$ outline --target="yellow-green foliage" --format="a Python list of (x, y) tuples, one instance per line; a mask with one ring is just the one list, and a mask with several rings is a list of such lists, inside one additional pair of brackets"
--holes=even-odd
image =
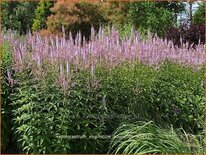
[(50, 9), (52, 6), (53, 5), (52, 2), (43, 0), (41, 0), (38, 4), (36, 9), (35, 12), (35, 18), (33, 22), (32, 29), (34, 31), (40, 30), (41, 29), (46, 28), (46, 19), (51, 13)]

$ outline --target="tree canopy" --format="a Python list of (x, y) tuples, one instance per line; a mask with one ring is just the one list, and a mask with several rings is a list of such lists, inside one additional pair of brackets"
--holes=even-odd
[(205, 3), (199, 3), (199, 4), (198, 8), (194, 14), (193, 21), (194, 23), (199, 24), (204, 24), (205, 22)]
[(33, 20), (35, 16), (35, 11), (37, 4), (37, 2), (17, 2), (11, 1), (9, 2), (3, 2), (1, 3), (2, 11), (2, 26), (6, 28), (7, 29), (11, 29), (15, 30), (21, 34), (24, 34), (30, 30), (33, 23)]

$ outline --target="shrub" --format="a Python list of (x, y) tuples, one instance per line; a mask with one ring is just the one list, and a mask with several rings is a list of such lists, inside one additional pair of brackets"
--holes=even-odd
[(124, 124), (117, 129), (114, 134), (113, 137), (111, 144), (111, 148), (109, 153), (122, 154), (170, 154), (177, 153), (181, 154), (188, 153), (203, 153), (204, 151), (204, 140), (203, 135), (197, 135), (187, 134), (183, 129), (183, 132), (177, 131), (176, 131), (172, 128), (168, 128), (166, 129), (160, 128), (150, 121), (151, 122), (137, 122), (137, 124)]
[(191, 47), (195, 48), (197, 44), (204, 44), (205, 42), (205, 38), (204, 34), (205, 32), (205, 28), (204, 24), (192, 24), (188, 29), (186, 25), (182, 25), (178, 27), (172, 27), (167, 30), (166, 37), (168, 40), (172, 40), (176, 46), (181, 46), (182, 42), (184, 43), (188, 43), (188, 48)]

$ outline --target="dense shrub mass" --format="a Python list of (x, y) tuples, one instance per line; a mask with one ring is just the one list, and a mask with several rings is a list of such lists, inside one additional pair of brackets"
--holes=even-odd
[[(13, 131), (21, 153), (106, 153), (109, 151), (110, 138), (100, 137), (103, 135), (110, 135), (122, 124), (133, 123), (137, 121), (147, 121), (152, 120), (163, 127), (170, 124), (177, 128), (182, 128), (191, 135), (192, 134), (199, 135), (203, 130), (204, 111), (203, 80), (203, 65), (204, 57), (203, 53), (204, 47), (202, 44), (198, 44), (195, 49), (187, 47), (187, 43), (177, 47), (172, 42), (156, 37), (149, 36), (146, 38), (141, 38), (137, 32), (133, 31), (129, 36), (121, 37), (118, 31), (113, 28), (108, 27), (107, 30), (101, 27), (97, 33), (92, 27), (90, 39), (87, 43), (81, 33), (78, 33), (74, 39), (71, 33), (67, 40), (65, 34), (61, 37), (41, 37), (37, 32), (35, 35), (29, 34), (23, 37), (16, 36), (14, 33), (3, 33), (4, 57), (10, 53), (11, 63), (2, 68), (5, 72), (3, 81), (9, 83), (4, 92), (12, 88), (12, 93), (7, 93), (2, 99), (9, 98), (3, 104), (12, 108), (11, 110), (13, 125)], [(151, 153), (177, 153), (193, 153), (202, 151), (196, 151), (197, 147), (202, 148), (202, 139), (193, 150), (185, 144), (183, 149), (179, 148), (185, 139), (172, 132), (175, 140), (167, 143), (174, 143), (174, 144), (163, 149), (159, 148)], [(137, 141), (140, 151), (134, 150), (134, 152), (142, 152), (141, 148), (151, 146), (141, 142)], [(151, 126), (151, 132), (153, 135), (163, 131)], [(159, 137), (152, 137), (161, 140), (171, 131), (166, 131)], [(11, 49), (7, 49), (6, 43), (10, 45)], [(126, 146), (126, 150), (133, 152), (130, 148)], [(169, 149), (177, 144), (173, 150), (169, 151)], [(154, 142), (148, 140), (148, 144)], [(165, 142), (161, 145), (168, 145)], [(135, 131), (134, 134), (141, 133)], [(122, 145), (127, 144), (127, 140)], [(168, 140), (168, 136), (164, 139)], [(158, 145), (155, 141), (154, 145)]]
[(204, 23), (200, 23), (202, 24), (192, 24), (189, 28), (186, 24), (185, 26), (184, 24), (178, 27), (172, 27), (167, 30), (166, 38), (169, 40), (172, 40), (174, 44), (179, 46), (183, 43), (181, 42), (185, 43), (188, 42), (188, 47), (192, 47), (195, 48), (197, 44), (204, 44), (205, 42), (205, 27)]
[(142, 92), (142, 97), (146, 94), (150, 95), (144, 101), (151, 104), (149, 110), (151, 115), (154, 114), (153, 118), (155, 118), (158, 123), (164, 122), (172, 124), (176, 127), (182, 127), (188, 132), (196, 133), (201, 130), (203, 130), (204, 110), (203, 112), (204, 106), (204, 93), (203, 84), (204, 74), (203, 69), (194, 72), (191, 68), (183, 67), (169, 63), (168, 63), (160, 67), (157, 76), (155, 80), (154, 85), (148, 89)]

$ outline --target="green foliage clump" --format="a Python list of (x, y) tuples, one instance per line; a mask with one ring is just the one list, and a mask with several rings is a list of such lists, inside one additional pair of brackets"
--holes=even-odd
[(1, 146), (2, 150), (5, 150), (8, 146), (11, 134), (11, 125), (10, 118), (11, 108), (9, 104), (11, 103), (11, 101), (9, 97), (12, 91), (11, 84), (9, 80), (8, 79), (8, 70), (10, 73), (12, 77), (12, 56), (10, 46), (8, 42), (4, 42), (2, 46), (2, 54), (1, 71), (1, 75), (2, 73), (1, 80), (1, 90), (4, 90), (2, 91), (1, 92), (1, 100), (2, 98), (1, 106), (2, 122), (1, 120), (2, 130), (2, 139)]
[(186, 130), (190, 132), (196, 132), (203, 130), (204, 114), (204, 100), (205, 102), (204, 93), (204, 88), (203, 84), (204, 74), (203, 69), (196, 71), (189, 67), (185, 67), (178, 65), (170, 63), (166, 63), (159, 68), (157, 76), (152, 86), (142, 91), (140, 98), (145, 102), (150, 105), (149, 112), (154, 120), (160, 123), (166, 122), (172, 124), (177, 128), (182, 127)]
[[(73, 70), (67, 80), (67, 90), (63, 91), (56, 82), (58, 77), (57, 74), (49, 70), (45, 71), (46, 74), (41, 79), (43, 80), (36, 80), (29, 70), (25, 70), (18, 74), (18, 87), (15, 88), (12, 96), (11, 94), (12, 101), (14, 126), (14, 130), (17, 136), (19, 147), (24, 153), (74, 153), (106, 153), (107, 147), (109, 144), (108, 140), (91, 138), (91, 136), (98, 136), (111, 134), (119, 125), (122, 122), (130, 120), (133, 116), (128, 117), (132, 112), (134, 110), (130, 107), (136, 98), (136, 94), (135, 90), (138, 86), (135, 75), (129, 64), (125, 64), (120, 67), (116, 67), (110, 70), (97, 67), (95, 76), (91, 76), (90, 72), (82, 70), (77, 71)], [(79, 139), (71, 139), (66, 136), (74, 136), (77, 135), (84, 137)], [(120, 117), (123, 115), (129, 118)], [(140, 70), (144, 68), (143, 66)]]
[(12, 100), (13, 112), (13, 117), (14, 125), (13, 129), (15, 133), (16, 137), (18, 141), (18, 146), (22, 153), (66, 153), (70, 148), (69, 141), (66, 139), (57, 139), (57, 133), (68, 135), (69, 122), (66, 114), (70, 112), (70, 108), (65, 108), (63, 100), (61, 100), (62, 96), (61, 91), (57, 88), (51, 83), (52, 75), (45, 81), (36, 81), (32, 76), (29, 71), (27, 71), (18, 74), (18, 86), (15, 90), (15, 95), (11, 95)]
[(151, 121), (147, 122), (138, 122), (135, 124), (124, 124), (117, 129), (114, 134), (112, 139), (111, 146), (109, 153), (122, 154), (172, 154), (176, 153), (181, 154), (187, 153), (188, 154), (194, 153), (194, 154), (198, 153), (203, 154), (204, 152), (204, 136), (203, 134), (197, 135), (187, 134), (184, 130), (180, 131), (176, 131), (172, 128), (170, 128), (164, 129), (157, 126)]
[[(97, 65), (95, 68), (95, 74), (91, 74), (91, 70), (85, 70), (71, 65), (69, 77), (62, 77), (50, 67), (56, 66), (48, 64), (42, 64), (42, 77), (38, 78), (32, 74), (36, 66), (32, 66), (18, 73), (17, 77), (18, 85), (10, 97), (12, 101), (14, 127), (13, 129), (16, 134), (20, 150), (24, 153), (106, 153), (108, 149), (109, 139), (93, 138), (103, 135), (109, 135), (115, 131), (121, 123), (130, 123), (142, 120), (153, 120), (157, 123), (164, 125), (164, 121), (178, 128), (182, 127), (184, 130), (197, 133), (203, 130), (202, 122), (204, 113), (203, 90), (201, 83), (203, 76), (202, 71), (193, 71), (191, 68), (167, 63), (159, 68), (160, 69), (141, 64), (128, 62), (110, 68), (106, 68)], [(183, 149), (178, 148), (183, 144), (181, 140), (176, 137), (178, 144), (170, 151), (188, 152), (189, 148), (184, 145)], [(65, 80), (64, 84), (66, 85), (65, 89), (62, 89), (60, 80)], [(159, 150), (164, 153), (169, 150)], [(80, 136), (75, 139), (71, 136)], [(164, 149), (169, 149), (172, 145)], [(164, 143), (160, 145), (168, 145)], [(161, 130), (156, 132), (163, 132)], [(141, 150), (143, 146), (138, 149)]]
[[(95, 99), (91, 97), (87, 88), (87, 75), (83, 73), (78, 74), (73, 77), (76, 82), (72, 81), (71, 85), (69, 85), (71, 89), (69, 93), (70, 95), (64, 93), (56, 83), (56, 74), (51, 72), (44, 76), (43, 80), (36, 80), (29, 70), (18, 74), (19, 86), (15, 90), (15, 94), (11, 96), (13, 109), (14, 130), (17, 135), (17, 138), (20, 150), (24, 153), (72, 153), (95, 152), (100, 146), (97, 140), (92, 139), (88, 139), (88, 136), (95, 135), (101, 135), (103, 128), (100, 121), (97, 119), (84, 118), (98, 111), (100, 102), (98, 103)], [(84, 137), (83, 139), (72, 139), (71, 137), (78, 135)]]
[(2, 46), (2, 69), (4, 73), (7, 69), (11, 69), (12, 65), (11, 67), (12, 63), (12, 54), (10, 46), (8, 41), (5, 41)]
[(36, 9), (35, 12), (35, 18), (33, 22), (32, 29), (34, 31), (36, 31), (46, 28), (46, 19), (51, 13), (50, 9), (53, 5), (53, 3), (49, 1), (41, 0), (40, 3), (39, 1)]

